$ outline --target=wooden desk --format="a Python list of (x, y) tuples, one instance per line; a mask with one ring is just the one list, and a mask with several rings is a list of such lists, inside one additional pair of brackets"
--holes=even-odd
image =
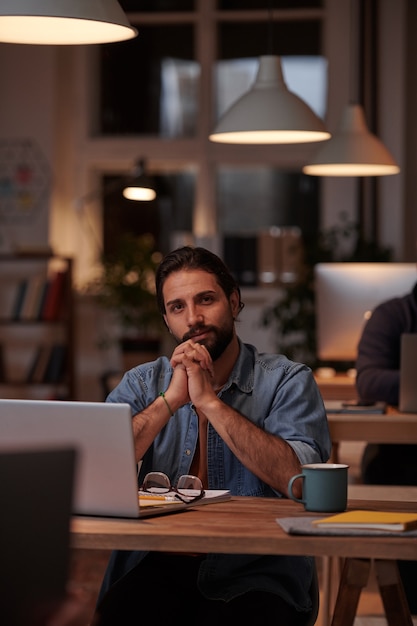
[[(346, 557), (345, 565), (333, 616), (332, 626), (352, 626), (362, 588), (366, 585), (371, 559), (382, 574), (380, 589), (390, 626), (410, 626), (412, 623), (396, 564), (397, 559), (417, 559), (417, 537), (360, 537), (356, 538), (336, 536), (293, 536), (286, 534), (276, 522), (276, 518), (308, 515), (300, 504), (291, 501), (266, 498), (234, 498), (229, 502), (212, 504), (181, 513), (144, 520), (129, 520), (75, 517), (72, 521), (72, 546), (76, 548), (103, 549), (210, 552), (230, 553), (300, 555)], [(413, 502), (367, 502), (351, 500), (348, 508), (359, 508), (417, 511), (417, 504)]]
[[(328, 413), (328, 420), (332, 445), (331, 461), (337, 463), (339, 459), (339, 446), (341, 442), (363, 441), (367, 443), (417, 443), (417, 414), (402, 413), (390, 406), (385, 414), (358, 413), (354, 414)], [(324, 626), (328, 624), (330, 609), (333, 598), (332, 582), (335, 576), (335, 559), (325, 557), (323, 561), (324, 575), (323, 594), (324, 606)], [(361, 498), (365, 497), (366, 487), (368, 487), (369, 500), (375, 500), (378, 496), (377, 486), (366, 486), (358, 485), (358, 489), (363, 492)], [(402, 501), (403, 491), (398, 487), (397, 501)], [(353, 485), (349, 492), (349, 497), (355, 493)]]
[(401, 413), (390, 406), (385, 414), (379, 414), (359, 413), (355, 414), (327, 413), (332, 445), (331, 461), (337, 463), (339, 459), (339, 446), (340, 442), (361, 441), (368, 443), (398, 443), (402, 444), (409, 443), (417, 444), (417, 414), (409, 413)]
[(417, 503), (417, 486), (399, 485), (394, 486), (390, 485), (355, 484), (354, 484), (348, 484), (348, 498), (358, 500), (378, 500), (403, 502), (413, 502)]
[(324, 400), (351, 400), (357, 398), (357, 394), (354, 377), (343, 374), (337, 374), (333, 376), (326, 377), (315, 375), (315, 379), (317, 383)]
[(390, 406), (385, 414), (371, 414), (367, 413), (349, 414), (338, 414), (328, 413), (328, 419), (331, 437), (333, 443), (339, 443), (343, 441), (365, 441), (368, 443), (417, 443), (417, 414), (411, 413), (401, 413)]
[[(380, 485), (348, 484), (348, 495), (349, 501), (354, 500), (358, 500), (359, 508), (365, 508), (363, 501), (371, 502), (376, 500), (387, 501), (415, 503), (417, 511), (417, 486), (391, 485)], [(322, 600), (321, 604), (322, 626), (327, 626), (331, 620), (332, 608), (335, 604), (337, 589), (337, 585), (340, 580), (342, 559), (337, 559), (333, 557), (323, 557), (322, 562), (323, 567), (322, 578)]]

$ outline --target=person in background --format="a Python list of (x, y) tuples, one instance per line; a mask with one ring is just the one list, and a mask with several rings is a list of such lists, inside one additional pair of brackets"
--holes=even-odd
[[(378, 305), (364, 327), (358, 346), (356, 366), (356, 386), (358, 395), (361, 401), (366, 402), (384, 401), (393, 406), (398, 406), (399, 400), (400, 368), (400, 354), (401, 334), (406, 333), (417, 333), (417, 282), (412, 291), (404, 296), (393, 298)], [(364, 482), (375, 484), (402, 484), (417, 485), (417, 446), (401, 444), (371, 444), (366, 447), (362, 465), (362, 475)]]
[[(191, 474), (200, 478), (205, 489), (229, 489), (232, 495), (285, 498), (290, 477), (299, 472), (302, 463), (325, 462), (330, 456), (331, 444), (323, 401), (310, 369), (279, 354), (259, 354), (254, 346), (242, 342), (236, 332), (236, 321), (243, 306), (239, 287), (221, 259), (204, 248), (186, 246), (169, 253), (161, 263), (156, 273), (156, 296), (163, 319), (178, 344), (169, 359), (164, 356), (129, 370), (106, 401), (129, 403), (132, 409), (136, 456), (140, 465), (139, 486), (149, 471), (165, 472), (174, 486), (181, 475)], [(256, 623), (301, 626), (311, 617), (312, 605), (309, 590), (315, 570), (314, 560), (307, 556), (184, 554), (116, 551), (112, 553), (99, 596), (95, 618), (97, 626), (138, 624), (138, 606), (154, 607), (152, 620), (156, 625), (171, 623), (174, 610), (183, 624), (221, 626), (235, 621), (243, 625)]]
[[(400, 368), (400, 354), (401, 334), (406, 333), (417, 333), (417, 282), (411, 292), (401, 297), (393, 298), (382, 303), (375, 308), (365, 326), (358, 345), (356, 385), (358, 395), (361, 402), (371, 402), (384, 401), (393, 406), (397, 406), (399, 402)], [(368, 444), (365, 449), (361, 464), (362, 481), (366, 484), (399, 485), (417, 485), (417, 444)], [(400, 561), (399, 566), (411, 613), (417, 614), (417, 597), (415, 593), (415, 582), (417, 578), (417, 562)]]

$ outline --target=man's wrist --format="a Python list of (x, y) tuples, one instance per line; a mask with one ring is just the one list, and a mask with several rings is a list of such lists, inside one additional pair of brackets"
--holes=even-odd
[(172, 416), (174, 415), (174, 411), (172, 410), (171, 406), (166, 397), (164, 392), (160, 391), (159, 395), (163, 400), (169, 412), (170, 416)]

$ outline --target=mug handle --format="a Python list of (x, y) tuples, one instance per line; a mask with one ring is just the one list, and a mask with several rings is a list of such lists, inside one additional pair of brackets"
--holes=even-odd
[(292, 489), (294, 481), (300, 478), (304, 480), (304, 475), (302, 474), (297, 474), (292, 477), (289, 481), (288, 485), (288, 489), (289, 497), (293, 500), (299, 503), (305, 504), (305, 500), (298, 498), (294, 495)]

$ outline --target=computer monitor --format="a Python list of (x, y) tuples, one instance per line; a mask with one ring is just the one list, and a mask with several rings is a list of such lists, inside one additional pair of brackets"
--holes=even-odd
[(411, 291), (417, 280), (417, 265), (413, 263), (354, 263), (337, 262), (333, 263), (320, 263), (315, 266), (316, 328), (317, 357), (322, 361), (355, 363), (357, 355), (357, 348), (364, 324), (377, 304), (394, 297), (402, 296)]

